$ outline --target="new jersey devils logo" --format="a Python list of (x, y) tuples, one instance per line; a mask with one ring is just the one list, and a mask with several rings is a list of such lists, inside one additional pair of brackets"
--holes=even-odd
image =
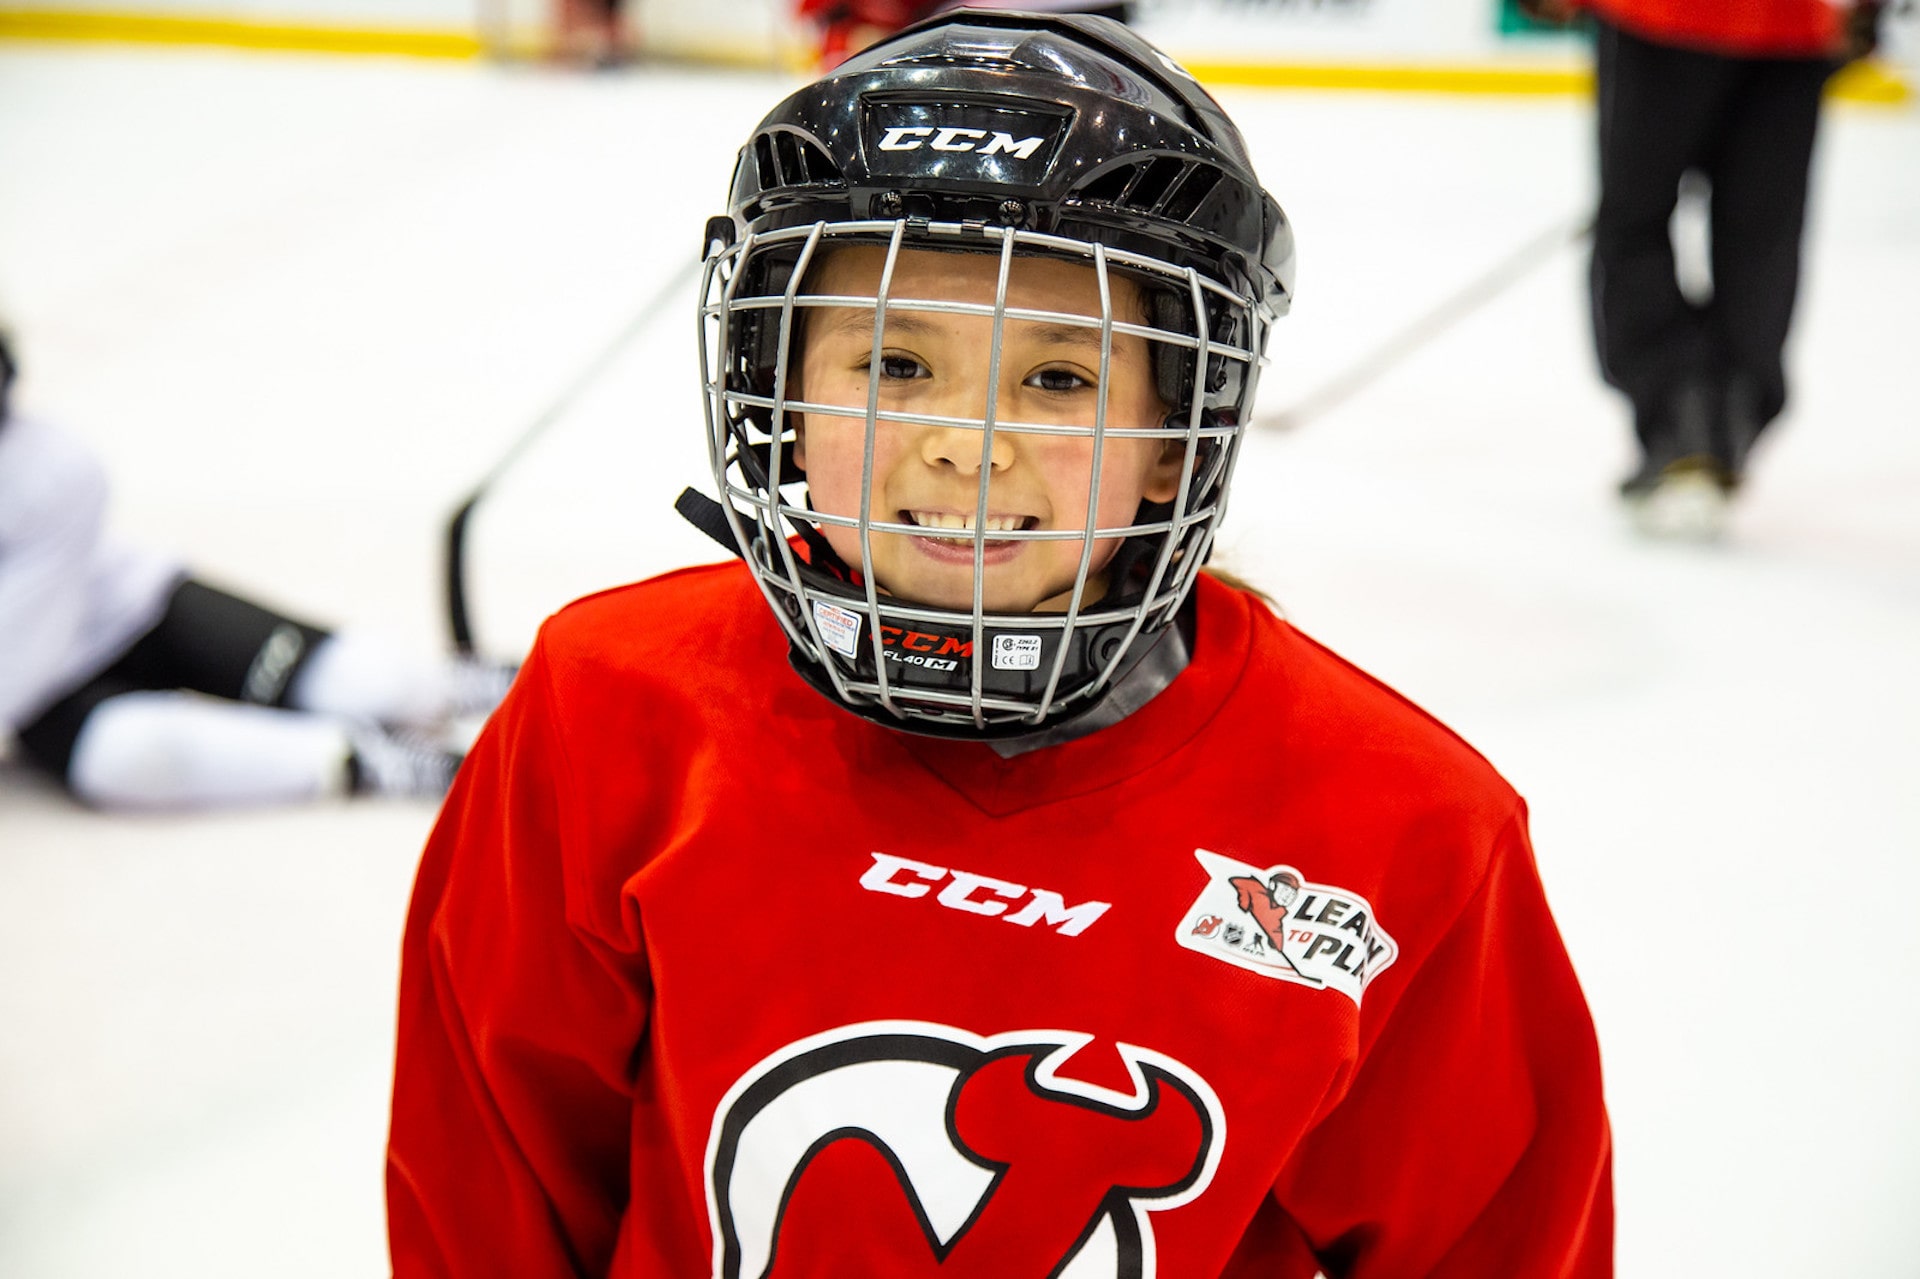
[(877, 1022), (850, 1026), (798, 1042), (762, 1061), (738, 1081), (717, 1107), (707, 1158), (709, 1208), (714, 1240), (714, 1274), (729, 1279), (882, 1273), (902, 1279), (1004, 1279), (1012, 1272), (1062, 1279), (1151, 1279), (1157, 1270), (1150, 1214), (1188, 1203), (1206, 1189), (1220, 1158), (1225, 1122), (1213, 1090), (1189, 1067), (1151, 1050), (1117, 1044), (1131, 1082), (1131, 1094), (1060, 1076), (1060, 1070), (1093, 1036), (1049, 1029), (984, 1037), (926, 1022)]

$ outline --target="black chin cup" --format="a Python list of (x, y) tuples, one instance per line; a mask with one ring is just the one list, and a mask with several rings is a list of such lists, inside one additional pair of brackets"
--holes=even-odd
[[(935, 620), (920, 616), (929, 610), (880, 597), (878, 657), (874, 640), (874, 616), (858, 593), (857, 575), (828, 549), (797, 566), (807, 599), (783, 589), (776, 594), (794, 635), (820, 634), (821, 645), (793, 643), (788, 656), (793, 667), (812, 687), (870, 720), (923, 735), (981, 740), (1018, 737), (1068, 722), (1098, 705), (1104, 692), (1144, 654), (1174, 617), (1183, 593), (1168, 589), (1180, 566), (1178, 552), (1158, 584), (1150, 580), (1165, 534), (1126, 538), (1106, 570), (1120, 590), (1086, 606), (1068, 630), (1064, 614), (983, 617), (977, 648), (971, 619), (961, 615)], [(980, 687), (985, 725), (975, 724), (970, 711), (976, 653), (980, 654)], [(1140, 522), (1164, 521), (1172, 508), (1143, 503)], [(1058, 662), (1061, 674), (1046, 715), (1035, 718)], [(1163, 606), (1134, 624), (1147, 600), (1147, 587), (1154, 586)], [(891, 711), (880, 694), (878, 667), (884, 661)], [(767, 575), (775, 582), (787, 577), (784, 566), (769, 565)], [(1110, 679), (1095, 685), (1094, 676), (1112, 666)], [(850, 687), (837, 688), (828, 666)]]
[[(793, 668), (817, 690), (869, 720), (922, 735), (979, 740), (1019, 737), (1070, 721), (1096, 706), (1101, 698), (1091, 686), (1074, 687), (1073, 673), (1103, 670), (1121, 651), (1133, 629), (1133, 618), (1076, 624), (1072, 630), (986, 623), (982, 628), (981, 692), (985, 725), (975, 725), (970, 713), (975, 648), (971, 626), (919, 620), (887, 621), (883, 612), (880, 647), (887, 670), (887, 695), (899, 711), (890, 711), (880, 695), (871, 633), (862, 623), (850, 654), (832, 650), (825, 658), (851, 687), (846, 694), (837, 689), (825, 666), (794, 644), (788, 654)], [(1063, 638), (1069, 649), (1053, 707), (1037, 722), (1031, 714), (1045, 696)], [(1137, 655), (1152, 646), (1154, 636), (1142, 631), (1132, 646)], [(1116, 680), (1131, 663), (1124, 660), (1115, 666)], [(1017, 708), (996, 705), (1002, 701), (1022, 704)]]

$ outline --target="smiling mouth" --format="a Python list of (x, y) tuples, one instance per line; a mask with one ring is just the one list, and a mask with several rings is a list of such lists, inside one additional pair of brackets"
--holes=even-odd
[[(917, 510), (902, 510), (903, 520), (921, 528), (951, 531), (959, 536), (942, 536), (929, 540), (956, 545), (971, 545), (976, 528), (975, 515)], [(1037, 527), (1038, 517), (1022, 515), (990, 515), (986, 518), (984, 529), (987, 533), (1025, 531)]]

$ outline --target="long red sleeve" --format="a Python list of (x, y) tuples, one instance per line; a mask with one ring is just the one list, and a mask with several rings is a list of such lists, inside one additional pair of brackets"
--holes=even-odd
[(552, 722), (545, 654), (536, 652), (467, 761), (426, 850), (417, 880), (403, 952), (397, 1071), (388, 1163), (390, 1229), (395, 1277), (509, 1275), (527, 1278), (606, 1274), (627, 1196), (628, 1127), (635, 1051), (646, 1024), (645, 971), (635, 947), (597, 937), (584, 883), (568, 873), (568, 768), (565, 748)]
[(1836, 52), (1841, 11), (1827, 0), (1614, 0), (1586, 0), (1589, 6), (1611, 22), (1655, 42), (1726, 55), (1756, 57), (1822, 57)]
[[(1521, 812), (1515, 814), (1493, 851), (1485, 877), (1390, 1007), (1366, 1030), (1358, 1069), (1344, 1097), (1300, 1145), (1275, 1193), (1315, 1244), (1330, 1274), (1343, 1279), (1484, 1279), (1495, 1274), (1544, 1279), (1589, 1279), (1612, 1274), (1611, 1148), (1600, 1088), (1598, 1051), (1581, 995), (1542, 895)], [(1330, 1177), (1326, 1171), (1344, 1165), (1350, 1174)]]

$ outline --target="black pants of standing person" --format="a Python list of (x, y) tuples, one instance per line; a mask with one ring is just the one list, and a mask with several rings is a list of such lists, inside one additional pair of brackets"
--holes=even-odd
[[(1670, 464), (1707, 461), (1727, 489), (1738, 481), (1755, 437), (1783, 410), (1787, 391), (1782, 356), (1795, 301), (1812, 150), (1823, 88), (1835, 65), (1827, 59), (1742, 58), (1664, 46), (1600, 22), (1596, 31), (1600, 187), (1591, 275), (1593, 320), (1603, 377), (1631, 400), (1644, 463), (1626, 489), (1651, 487)], [(1704, 304), (1691, 303), (1680, 290), (1669, 228), (1682, 178), (1692, 172), (1709, 184), (1712, 297)]]

